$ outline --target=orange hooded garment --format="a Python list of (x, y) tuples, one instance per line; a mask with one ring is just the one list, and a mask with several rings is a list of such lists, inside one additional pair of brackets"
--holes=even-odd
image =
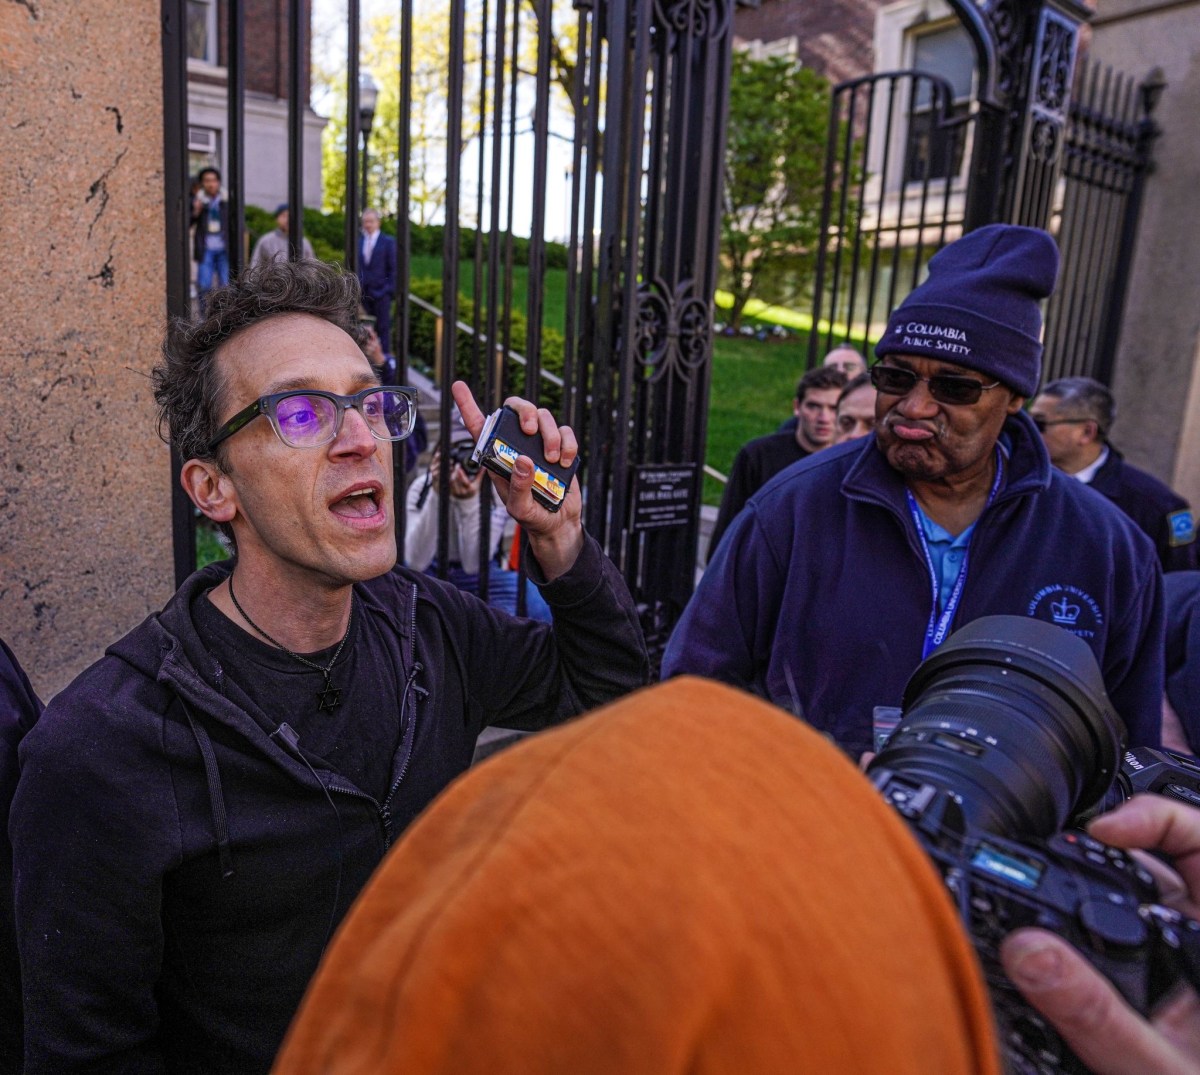
[(844, 756), (804, 723), (753, 697), (711, 682), (685, 677), (640, 692), (558, 729), (529, 738), (464, 775), (433, 803), (385, 860), (345, 921), (307, 994), (274, 1068), (277, 1073), (519, 1073), (523, 1075), (671, 1075), (675, 1073), (876, 1073), (928, 1075), (999, 1072), (988, 1000), (975, 959), (939, 877), (899, 818)]

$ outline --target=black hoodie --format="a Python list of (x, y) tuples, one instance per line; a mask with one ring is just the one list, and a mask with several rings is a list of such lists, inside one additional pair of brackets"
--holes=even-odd
[(433, 579), (399, 569), (355, 588), (363, 614), (377, 619), (391, 639), (402, 697), (380, 699), (395, 710), (401, 727), (388, 799), (380, 805), (315, 756), (306, 756), (265, 714), (241, 708), (229, 697), (219, 664), (202, 648), (189, 606), (229, 570), (222, 564), (191, 577), (162, 612), (147, 619), (54, 699), (21, 748), (22, 773), (12, 812), (16, 908), (25, 1004), (27, 1072), (80, 1070), (244, 1072), (267, 1070), (332, 931), (396, 836), (445, 785), (469, 766), (476, 735), (490, 723), (532, 729), (561, 721), (647, 682), (648, 662), (634, 606), (619, 573), (590, 537), (572, 570), (542, 588), (556, 618), (553, 625), (508, 617)]

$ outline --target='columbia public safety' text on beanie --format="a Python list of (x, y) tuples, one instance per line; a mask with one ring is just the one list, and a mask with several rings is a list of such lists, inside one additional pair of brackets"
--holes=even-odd
[(938, 359), (972, 369), (998, 380), (1027, 398), (1035, 394), (1040, 383), (1042, 350), (1040, 302), (1053, 292), (1059, 265), (1059, 253), (1053, 238), (1043, 230), (999, 223), (975, 230), (940, 250), (929, 261), (927, 278), (892, 313), (885, 334), (875, 348), (875, 355), (908, 354)]

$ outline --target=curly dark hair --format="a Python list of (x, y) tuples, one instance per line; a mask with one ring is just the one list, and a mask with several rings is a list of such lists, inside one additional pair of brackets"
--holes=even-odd
[(162, 360), (150, 373), (157, 407), (157, 434), (175, 447), (183, 460), (194, 458), (213, 461), (222, 467), (223, 444), (213, 451), (209, 447), (218, 429), (227, 379), (216, 361), (217, 351), (237, 333), (271, 317), (289, 313), (301, 313), (320, 318), (340, 328), (361, 345), (363, 340), (358, 318), (360, 291), (356, 276), (335, 266), (310, 259), (293, 262), (279, 261), (248, 268), (228, 285), (209, 292), (206, 315), (196, 322), (178, 318), (169, 323), (162, 347)]

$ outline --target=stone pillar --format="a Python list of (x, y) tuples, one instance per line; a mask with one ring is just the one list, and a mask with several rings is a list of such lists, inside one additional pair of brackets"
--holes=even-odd
[(168, 449), (155, 436), (153, 402), (148, 376), (161, 338), (165, 297), (160, 0), (14, 0), (0, 5), (0, 168), (4, 196), (0, 219), (0, 247), (6, 264), (0, 345), (0, 633), (13, 648), (43, 699), (51, 696), (171, 593), (172, 577)]

